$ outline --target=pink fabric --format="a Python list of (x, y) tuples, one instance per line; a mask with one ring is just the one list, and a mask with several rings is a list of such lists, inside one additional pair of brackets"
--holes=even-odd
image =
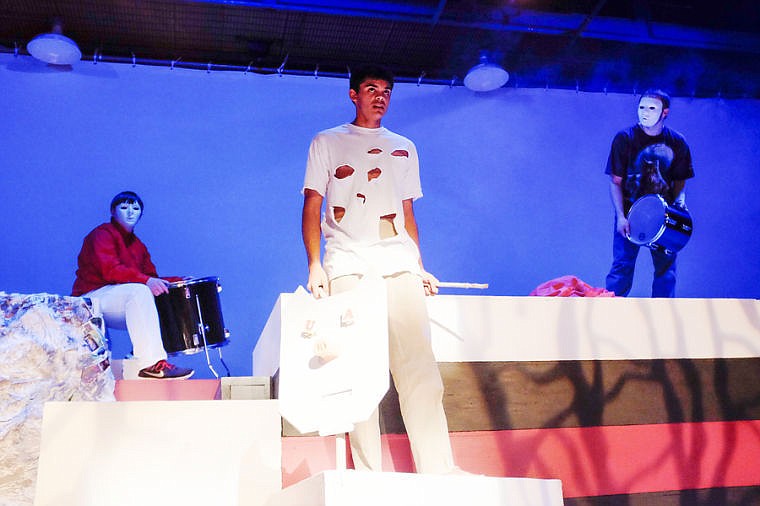
[(572, 297), (614, 297), (615, 293), (602, 288), (593, 287), (572, 275), (566, 275), (551, 280), (544, 283), (535, 288), (529, 295), (532, 296), (549, 296)]

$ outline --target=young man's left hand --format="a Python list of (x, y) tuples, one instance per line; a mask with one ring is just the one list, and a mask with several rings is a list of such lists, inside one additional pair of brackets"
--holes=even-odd
[(440, 282), (435, 276), (428, 272), (423, 270), (422, 273), (422, 280), (426, 295), (433, 296), (437, 294), (439, 290), (439, 284)]

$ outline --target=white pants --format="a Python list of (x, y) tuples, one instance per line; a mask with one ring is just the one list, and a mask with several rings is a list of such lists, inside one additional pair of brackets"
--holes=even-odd
[(134, 361), (139, 369), (151, 366), (160, 360), (167, 358), (161, 337), (159, 319), (153, 295), (147, 285), (136, 283), (108, 285), (82, 295), (94, 300), (99, 307), (107, 327), (122, 330), (127, 329), (132, 344)]
[[(391, 374), (398, 393), (401, 412), (409, 439), (417, 473), (443, 474), (452, 471), (454, 467), (447, 422), (443, 406), (443, 385), (430, 342), (430, 330), (424, 288), (419, 276), (406, 272), (384, 278), (386, 282), (388, 299), (389, 361)], [(349, 435), (354, 466), (358, 470), (382, 471), (382, 456), (378, 410), (376, 409), (367, 421), (355, 424), (355, 428)], [(349, 290), (359, 282), (360, 276), (350, 275), (331, 280), (330, 293), (335, 294)]]

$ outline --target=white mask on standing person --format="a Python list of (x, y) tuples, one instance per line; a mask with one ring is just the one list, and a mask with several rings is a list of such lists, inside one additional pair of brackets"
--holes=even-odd
[(663, 120), (667, 114), (663, 114), (663, 104), (659, 99), (651, 97), (642, 97), (639, 103), (638, 110), (638, 117), (640, 125), (645, 128), (654, 128), (659, 122)]

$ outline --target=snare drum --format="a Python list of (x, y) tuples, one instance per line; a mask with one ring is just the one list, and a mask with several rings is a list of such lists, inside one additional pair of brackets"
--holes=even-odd
[(207, 277), (170, 283), (168, 294), (162, 294), (155, 298), (159, 317), (163, 344), (168, 355), (181, 353), (192, 354), (202, 351), (206, 348), (215, 348), (228, 344), (229, 333), (224, 326), (219, 295), (221, 288), (217, 277)]
[(690, 214), (685, 209), (669, 206), (662, 196), (655, 194), (650, 194), (639, 198), (632, 206), (628, 215), (628, 219), (630, 226), (630, 234), (627, 238), (635, 244), (668, 254), (672, 254), (683, 248), (691, 236), (692, 232), (692, 220)]

